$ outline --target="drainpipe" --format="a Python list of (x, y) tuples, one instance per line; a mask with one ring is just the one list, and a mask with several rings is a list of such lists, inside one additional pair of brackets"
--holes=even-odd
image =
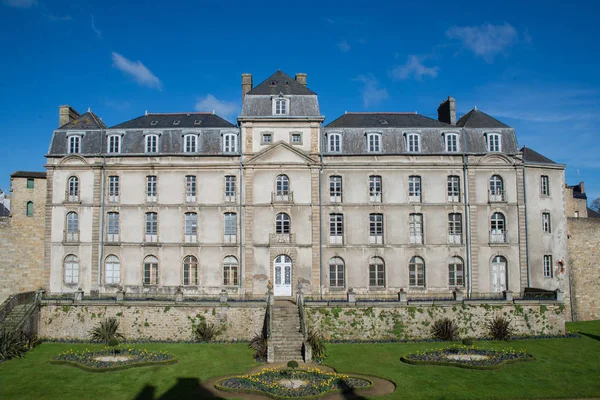
[(526, 257), (527, 279), (527, 287), (531, 287), (530, 280), (530, 270), (529, 247), (528, 225), (527, 202), (527, 197), (526, 174), (526, 169), (524, 164), (523, 169), (523, 174), (524, 196), (524, 200), (525, 222), (525, 243)]
[(465, 222), (466, 226), (465, 233), (466, 250), (467, 260), (467, 298), (471, 297), (472, 288), (471, 281), (471, 266), (472, 262), (471, 257), (470, 229), (470, 214), (468, 191), (467, 156), (463, 153), (463, 174), (464, 188), (465, 210)]
[[(102, 286), (102, 272), (103, 274), (102, 264), (104, 249), (104, 221), (105, 199), (105, 185), (106, 163), (106, 154), (103, 149), (104, 149), (104, 137), (106, 133), (105, 129), (100, 129), (101, 141), (101, 147), (100, 151), (102, 152), (101, 181), (100, 190), (101, 188), (100, 201), (100, 214), (100, 233), (99, 244), (98, 267), (98, 287), (99, 293)], [(92, 113), (93, 118), (99, 126), (101, 126), (100, 122), (95, 118)]]
[(242, 212), (243, 208), (242, 203), (243, 174), (241, 143), (241, 126), (240, 128), (240, 137), (238, 141), (239, 145), (239, 189), (239, 221), (239, 249), (240, 283), (244, 282), (242, 281), (243, 268), (243, 246), (242, 241), (243, 235), (242, 228), (243, 230), (242, 219), (243, 217)]
[[(319, 256), (319, 281), (320, 299), (323, 300), (322, 269), (322, 182), (323, 162), (323, 158), (322, 151), (320, 151), (319, 158), (320, 158), (319, 177), (318, 181), (319, 189), (318, 191), (319, 195)], [(319, 136), (319, 141), (321, 141), (320, 134)]]

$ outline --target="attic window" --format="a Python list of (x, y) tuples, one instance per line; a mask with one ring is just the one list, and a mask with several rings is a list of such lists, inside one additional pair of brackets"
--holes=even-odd
[(388, 123), (388, 121), (384, 119), (380, 119), (380, 124), (385, 125), (389, 124)]
[(173, 120), (173, 125), (176, 126), (180, 124), (180, 121), (179, 120), (175, 120), (174, 122)]
[(289, 81), (285, 81), (285, 85), (289, 85)]
[(195, 120), (194, 123), (194, 125), (200, 125), (201, 124), (201, 120)]
[(158, 123), (158, 121), (154, 120), (155, 121), (151, 121), (150, 125), (153, 126), (157, 125)]
[(270, 86), (276, 86), (276, 81), (271, 81)]

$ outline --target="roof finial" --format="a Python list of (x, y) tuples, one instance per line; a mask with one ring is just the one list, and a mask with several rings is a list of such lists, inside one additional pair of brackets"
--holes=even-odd
[(89, 107), (88, 106), (87, 112), (91, 112), (91, 108)]
[(215, 109), (213, 109), (212, 112), (213, 116), (215, 113)]
[(148, 110), (145, 110), (145, 116), (149, 115), (148, 114)]
[(474, 110), (478, 110), (476, 105), (475, 107), (474, 105)]

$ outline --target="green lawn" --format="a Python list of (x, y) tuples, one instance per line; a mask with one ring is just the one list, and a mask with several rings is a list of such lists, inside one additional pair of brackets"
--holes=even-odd
[[(555, 398), (600, 397), (600, 321), (568, 324), (569, 331), (578, 331), (587, 335), (580, 338), (528, 340), (505, 342), (477, 342), (477, 346), (510, 347), (527, 350), (537, 361), (509, 365), (499, 370), (487, 371), (461, 369), (452, 367), (407, 365), (398, 360), (401, 355), (415, 351), (444, 346), (444, 343), (329, 344), (327, 364), (342, 372), (372, 375), (388, 379), (396, 383), (397, 389), (393, 395), (377, 398), (412, 399)], [(184, 398), (193, 393), (196, 399), (206, 398), (202, 391), (202, 382), (213, 377), (245, 372), (256, 364), (252, 359), (252, 351), (244, 344), (193, 345), (189, 344), (151, 344), (134, 346), (152, 351), (164, 350), (175, 355), (180, 362), (173, 365), (137, 368), (115, 372), (93, 373), (64, 365), (51, 365), (46, 362), (56, 354), (70, 348), (79, 349), (94, 346), (45, 343), (28, 353), (24, 359), (12, 360), (0, 365), (0, 399), (113, 399), (160, 400)]]

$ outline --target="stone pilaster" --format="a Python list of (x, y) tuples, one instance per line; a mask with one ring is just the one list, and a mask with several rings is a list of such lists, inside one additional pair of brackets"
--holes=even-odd
[(474, 293), (480, 291), (479, 284), (479, 245), (478, 218), (477, 219), (478, 212), (476, 186), (476, 172), (470, 169), (467, 174), (468, 180), (468, 188), (469, 206), (466, 211), (469, 213), (469, 236), (471, 244), (470, 248), (471, 256), (471, 289)]
[(524, 178), (524, 171), (523, 167), (519, 167), (516, 171), (517, 193), (518, 223), (519, 254), (520, 280), (520, 291), (523, 291), (525, 287), (527, 287), (528, 280), (527, 261), (527, 240), (528, 240), (526, 228), (526, 214), (525, 201)]
[(321, 248), (320, 239), (321, 223), (320, 214), (319, 183), (319, 178), (320, 170), (314, 167), (311, 171), (311, 222), (312, 262), (311, 285), (313, 294), (320, 293), (320, 260)]
[(101, 273), (100, 268), (102, 268), (102, 260), (99, 261), (99, 256), (101, 252), (100, 229), (101, 231), (101, 203), (102, 171), (102, 167), (99, 163), (93, 167), (94, 183), (93, 187), (92, 226), (91, 266), (91, 281), (90, 290), (98, 290), (99, 286), (98, 284), (99, 274)]
[(245, 133), (245, 148), (244, 152), (249, 155), (253, 153), (253, 130), (252, 123), (250, 122), (246, 122), (244, 131)]
[(244, 175), (244, 186), (243, 191), (244, 195), (243, 200), (244, 207), (243, 226), (243, 232), (240, 233), (243, 235), (243, 268), (244, 278), (243, 287), (247, 293), (253, 293), (253, 280), (252, 276), (254, 268), (253, 228), (254, 215), (253, 200), (253, 179), (254, 169), (246, 169), (243, 171)]

